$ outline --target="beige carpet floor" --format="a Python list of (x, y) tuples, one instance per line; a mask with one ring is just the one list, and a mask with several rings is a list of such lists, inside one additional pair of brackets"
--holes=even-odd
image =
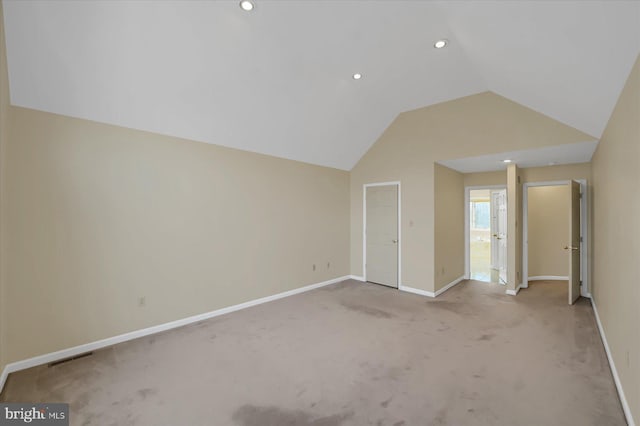
[(52, 367), (43, 366), (12, 374), (0, 399), (6, 401), (70, 402), (72, 425), (355, 426), (514, 425), (625, 425), (624, 419), (589, 300), (582, 299), (574, 306), (567, 306), (566, 285), (555, 282), (536, 282), (515, 297), (505, 295), (503, 285), (465, 281), (434, 300), (376, 285), (348, 281), (98, 351), (91, 356)]

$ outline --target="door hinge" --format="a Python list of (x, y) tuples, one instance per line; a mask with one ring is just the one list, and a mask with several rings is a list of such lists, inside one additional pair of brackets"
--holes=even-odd
[(583, 242), (583, 238), (581, 235), (580, 240), (580, 242)]
[(581, 280), (579, 285), (582, 286), (583, 286), (583, 284), (582, 280)]

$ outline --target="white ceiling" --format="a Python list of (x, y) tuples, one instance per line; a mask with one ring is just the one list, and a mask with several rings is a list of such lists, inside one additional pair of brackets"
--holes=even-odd
[[(398, 113), (480, 92), (490, 90), (599, 138), (640, 49), (640, 2), (533, 2), (321, 1), (256, 1), (256, 8), (250, 14), (241, 10), (237, 1), (4, 1), (4, 11), (12, 104), (26, 107), (288, 158), (347, 170), (351, 169)], [(438, 38), (449, 38), (450, 46), (439, 51), (431, 47)], [(364, 74), (359, 82), (350, 78), (355, 71)]]
[(576, 143), (559, 145), (528, 150), (512, 151), (494, 154), (458, 159), (438, 161), (440, 164), (463, 173), (470, 173), (506, 170), (507, 166), (504, 160), (510, 160), (520, 168), (541, 167), (552, 165), (558, 165), (590, 162), (598, 143), (597, 141)]

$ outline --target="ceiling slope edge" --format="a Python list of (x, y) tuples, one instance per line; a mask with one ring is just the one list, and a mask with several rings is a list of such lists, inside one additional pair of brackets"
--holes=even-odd
[[(452, 140), (442, 141), (441, 149), (432, 149), (428, 155), (430, 160), (445, 165), (451, 161), (496, 155), (501, 158), (510, 153), (521, 153), (523, 161), (528, 153), (533, 153), (540, 149), (563, 147), (556, 150), (550, 149), (548, 153), (532, 161), (536, 166), (554, 162), (564, 164), (589, 161), (599, 139), (577, 129), (492, 91), (484, 91), (478, 93), (400, 113), (356, 164), (351, 170), (358, 166), (378, 144), (386, 144), (403, 143), (402, 138), (427, 141), (429, 137), (429, 126), (440, 126), (439, 133), (450, 130)], [(499, 170), (500, 166), (485, 166), (479, 167), (486, 170)], [(464, 140), (472, 140), (477, 143), (464, 145)], [(491, 144), (491, 139), (502, 139), (499, 143)], [(439, 125), (444, 117), (448, 124)], [(510, 124), (501, 126), (500, 121)], [(459, 127), (469, 127), (462, 131)], [(557, 153), (558, 159), (552, 159)]]

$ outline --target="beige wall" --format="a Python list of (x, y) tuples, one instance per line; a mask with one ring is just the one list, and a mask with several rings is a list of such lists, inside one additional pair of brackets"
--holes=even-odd
[(637, 194), (640, 181), (640, 57), (634, 67), (607, 126), (592, 161), (594, 205), (594, 278), (593, 295), (622, 385), (636, 423), (640, 421), (640, 301), (640, 199)]
[(9, 87), (4, 34), (4, 22), (2, 5), (0, 2), (0, 373), (5, 367), (7, 356), (6, 331), (6, 309), (7, 303), (5, 287), (5, 277), (6, 273), (5, 262), (5, 216), (4, 212), (6, 204), (5, 195), (5, 156), (8, 134)]
[(434, 282), (436, 291), (464, 275), (465, 270), (464, 259), (464, 198), (464, 183), (463, 174), (443, 166), (436, 164), (434, 168), (434, 205), (435, 211), (434, 248)]
[(459, 158), (560, 144), (590, 141), (592, 137), (509, 100), (490, 92), (475, 95), (403, 113), (396, 118), (354, 168), (351, 173), (351, 274), (362, 276), (362, 184), (387, 181), (402, 181), (402, 284), (428, 291), (435, 291), (434, 214), (434, 161)]
[[(4, 210), (8, 220), (7, 287), (7, 358), (10, 362), (193, 315), (349, 274), (349, 176), (348, 172), (35, 111), (11, 106), (9, 143), (7, 151), (7, 204)], [(139, 297), (146, 297), (146, 306), (138, 307)]]
[(568, 185), (528, 187), (528, 273), (529, 277), (542, 276), (554, 276), (567, 277), (569, 272), (568, 252), (562, 248), (568, 244), (570, 206), (569, 201), (570, 192)]
[(467, 173), (463, 174), (464, 182), (464, 187), (475, 186), (481, 186), (506, 185), (506, 179), (507, 177), (506, 170), (502, 171), (483, 172), (473, 173)]
[[(539, 167), (521, 168), (521, 174), (523, 183), (565, 180), (576, 179), (584, 179), (590, 182), (591, 176), (591, 163), (579, 163), (575, 164), (561, 165)], [(465, 186), (477, 186), (506, 185), (507, 176), (505, 171), (480, 172), (476, 173), (464, 173), (464, 182)]]
[(575, 179), (573, 180), (584, 179), (588, 181), (591, 179), (591, 163), (579, 163), (575, 164), (526, 168), (522, 169), (523, 183), (558, 181)]

